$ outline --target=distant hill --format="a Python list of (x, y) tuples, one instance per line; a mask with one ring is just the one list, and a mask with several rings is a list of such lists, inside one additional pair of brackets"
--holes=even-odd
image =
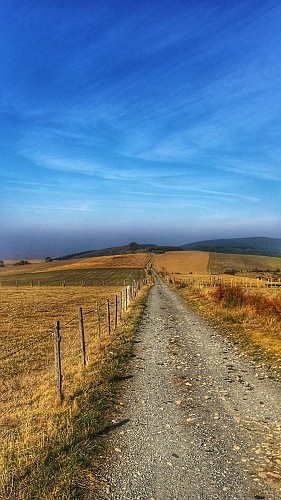
[(152, 252), (157, 253), (162, 253), (168, 251), (181, 250), (183, 249), (179, 247), (169, 246), (161, 246), (154, 244), (139, 244), (135, 242), (131, 242), (130, 244), (121, 246), (112, 247), (96, 250), (90, 250), (82, 252), (70, 254), (56, 258), (56, 260), (65, 260), (79, 258), (84, 258), (104, 256), (118, 255), (119, 254), (146, 252), (148, 253)]
[(77, 258), (84, 258), (104, 256), (109, 256), (113, 255), (140, 252), (146, 252), (163, 253), (169, 251), (196, 250), (211, 252), (234, 254), (265, 255), (263, 256), (281, 256), (281, 238), (252, 237), (246, 238), (218, 239), (200, 241), (187, 244), (180, 246), (164, 246), (153, 244), (140, 244), (133, 242), (126, 245), (106, 248), (97, 250), (90, 250), (82, 252), (70, 254), (56, 258), (56, 260), (65, 260)]
[(180, 249), (187, 250), (197, 250), (211, 252), (235, 254), (263, 255), (268, 256), (281, 256), (281, 238), (255, 237), (249, 237), (245, 238), (219, 239), (199, 241), (183, 245)]

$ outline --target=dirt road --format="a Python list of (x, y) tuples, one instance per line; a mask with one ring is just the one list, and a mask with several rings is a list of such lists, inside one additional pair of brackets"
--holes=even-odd
[(276, 447), (280, 433), (280, 387), (262, 368), (248, 361), (201, 318), (189, 309), (179, 297), (155, 276), (155, 285), (150, 291), (147, 307), (136, 342), (135, 356), (131, 366), (131, 375), (122, 384), (122, 393), (113, 423), (114, 430), (106, 437), (109, 443), (99, 490), (92, 493), (92, 498), (99, 499), (137, 500), (196, 500), (200, 499), (263, 500), (280, 500), (280, 456)]

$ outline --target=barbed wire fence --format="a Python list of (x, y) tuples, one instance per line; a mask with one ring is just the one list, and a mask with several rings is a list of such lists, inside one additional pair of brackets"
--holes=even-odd
[[(9, 352), (0, 358), (0, 364), (14, 357), (16, 361), (19, 355), (24, 351), (29, 352), (34, 356), (33, 347), (47, 341), (47, 352), (43, 346), (43, 351), (49, 359), (46, 362), (42, 360), (43, 370), (45, 364), (49, 369), (52, 362), (54, 365), (54, 389), (56, 401), (61, 405), (64, 400), (64, 395), (71, 378), (70, 369), (75, 372), (75, 370), (83, 370), (93, 361), (102, 356), (103, 351), (110, 343), (110, 337), (115, 330), (121, 325), (132, 302), (137, 296), (142, 287), (147, 283), (146, 277), (127, 286), (113, 297), (97, 300), (93, 308), (89, 309), (77, 307), (77, 314), (65, 322), (63, 322), (57, 319), (47, 332), (35, 339), (25, 343), (23, 338), (23, 344)], [(51, 361), (52, 357), (48, 347), (50, 346), (53, 341), (53, 362)], [(2, 417), (9, 411), (5, 408)], [(13, 404), (9, 407), (12, 411)], [(50, 338), (50, 345), (48, 342)]]

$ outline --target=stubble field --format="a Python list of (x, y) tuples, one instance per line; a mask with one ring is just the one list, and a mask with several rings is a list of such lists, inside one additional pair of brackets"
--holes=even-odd
[[(0, 354), (1, 365), (0, 372), (2, 382), (0, 400), (1, 415), (0, 420), (1, 446), (0, 460), (2, 496), (9, 498), (8, 484), (14, 482), (13, 477), (19, 477), (32, 462), (37, 452), (46, 449), (47, 444), (57, 432), (56, 416), (69, 407), (70, 411), (80, 390), (84, 375), (81, 342), (81, 328), (78, 316), (82, 307), (87, 369), (98, 370), (106, 349), (110, 348), (109, 327), (112, 334), (125, 315), (128, 298), (127, 286), (143, 280), (145, 273), (144, 269), (132, 267), (132, 262), (147, 262), (148, 257), (121, 259), (126, 268), (118, 266), (107, 269), (93, 267), (89, 258), (84, 267), (77, 262), (67, 270), (60, 262), (61, 271), (57, 265), (34, 264), (22, 267), (3, 268), (2, 283), (0, 288), (1, 306), (0, 311), (1, 331)], [(54, 365), (54, 338), (55, 324), (60, 321), (63, 406), (59, 406)], [(44, 285), (43, 275), (53, 276), (49, 286)], [(88, 277), (93, 282), (86, 283), (84, 272), (91, 273)], [(80, 286), (82, 278), (87, 286)], [(32, 281), (34, 286), (24, 286)], [(60, 286), (64, 281), (69, 283), (65, 286)], [(99, 265), (103, 262), (99, 258)], [(108, 266), (109, 259), (105, 259)]]
[(154, 268), (159, 273), (163, 271), (169, 274), (180, 274), (185, 275), (190, 274), (207, 274), (208, 272), (209, 252), (193, 251), (176, 251), (174, 252), (167, 252), (163, 254), (157, 255), (153, 264)]

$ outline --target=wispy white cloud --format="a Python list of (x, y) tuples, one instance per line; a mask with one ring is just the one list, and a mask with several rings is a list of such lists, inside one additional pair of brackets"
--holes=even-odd
[(233, 173), (237, 175), (241, 175), (251, 177), (258, 179), (272, 181), (281, 181), (281, 172), (280, 165), (276, 164), (271, 166), (266, 159), (262, 162), (257, 163), (254, 159), (253, 161), (249, 160), (248, 161), (227, 159), (222, 165), (215, 164), (214, 166), (220, 170)]
[[(229, 202), (239, 200), (244, 200), (250, 202), (258, 202), (261, 200), (256, 197), (244, 195), (237, 193), (226, 192), (216, 191), (193, 187), (173, 186), (172, 188), (168, 182), (166, 185), (162, 184), (156, 184), (157, 188), (160, 188), (165, 190), (164, 192), (154, 192), (132, 191), (126, 193), (130, 194), (148, 197), (175, 198), (195, 198), (197, 199), (202, 198), (210, 200), (212, 203), (212, 198), (222, 199)], [(175, 190), (180, 192), (175, 193), (167, 192), (166, 190)], [(210, 197), (211, 194), (213, 197)]]

